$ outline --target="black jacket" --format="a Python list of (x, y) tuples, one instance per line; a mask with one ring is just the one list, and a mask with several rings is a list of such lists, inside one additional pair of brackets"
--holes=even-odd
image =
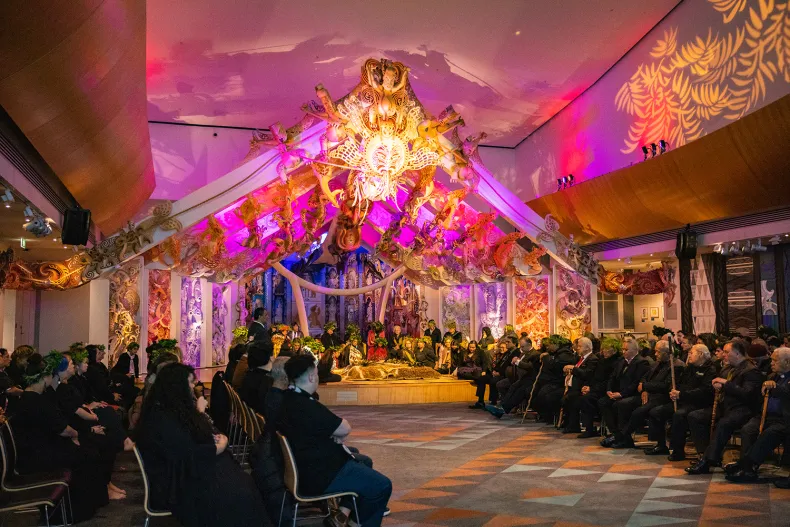
[(711, 406), (713, 402), (713, 395), (714, 391), (711, 382), (717, 375), (717, 368), (713, 361), (709, 360), (701, 366), (687, 365), (684, 369), (679, 379), (675, 379), (677, 388), (680, 393), (678, 400), (679, 405), (692, 406), (702, 408)]
[(590, 393), (599, 397), (603, 396), (607, 390), (609, 380), (622, 357), (620, 354), (615, 354), (607, 358), (601, 354), (598, 358), (598, 362), (592, 377), (586, 385), (590, 386)]
[(426, 328), (424, 332), (424, 336), (431, 337), (434, 347), (442, 341), (442, 336), (441, 332), (437, 326), (432, 332), (430, 328)]
[(444, 334), (444, 338), (450, 337), (455, 341), (459, 343), (460, 343), (463, 337), (462, 333), (461, 332), (456, 330), (457, 331), (453, 332), (448, 331)]
[(516, 368), (516, 376), (520, 379), (526, 376), (532, 376), (536, 375), (538, 370), (540, 367), (540, 350), (534, 348), (526, 353), (521, 353), (520, 357), (521, 359)]
[(508, 369), (510, 368), (511, 375), (513, 371), (512, 366), (512, 360), (520, 355), (520, 351), (517, 347), (505, 353), (498, 355), (494, 363), (493, 371), (498, 372), (503, 378), (508, 376)]
[(755, 366), (751, 361), (745, 360), (726, 375), (732, 375), (722, 389), (723, 394), (718, 406), (720, 410), (730, 410), (737, 407), (746, 406), (750, 408), (755, 412), (759, 411), (761, 399), (761, 392), (762, 384), (765, 380), (765, 376)]
[(333, 331), (331, 335), (325, 331), (320, 338), (322, 345), (327, 349), (334, 347), (340, 347), (341, 343), (340, 337), (338, 333)]
[(239, 397), (251, 408), (259, 414), (264, 414), (266, 406), (266, 399), (268, 392), (272, 385), (272, 378), (270, 372), (259, 368), (249, 370), (243, 381), (242, 385), (239, 391)]
[(550, 354), (543, 359), (543, 370), (539, 381), (543, 385), (549, 384), (560, 385), (564, 382), (565, 376), (563, 370), (564, 366), (577, 363), (576, 354), (568, 347), (562, 347), (552, 354)]
[(270, 336), (271, 332), (270, 328), (264, 323), (263, 324), (253, 320), (248, 329), (248, 341), (250, 342), (263, 340), (265, 338)]
[(638, 395), (638, 386), (647, 373), (650, 366), (647, 360), (642, 357), (637, 355), (629, 365), (623, 357), (615, 367), (612, 375), (609, 380), (607, 391), (615, 392), (619, 392), (623, 398)]
[[(599, 357), (593, 353), (590, 354), (579, 367), (573, 366), (571, 385), (568, 391), (581, 391), (582, 386), (590, 386), (598, 366), (599, 361)], [(576, 362), (577, 363), (582, 358), (578, 358)]]
[[(671, 373), (669, 361), (653, 363), (643, 381), (643, 391), (648, 393), (650, 402), (656, 404), (665, 404), (671, 401), (669, 397), (669, 393), (671, 389)], [(681, 378), (684, 367), (682, 362), (675, 360), (675, 371), (676, 383)]]
[(415, 349), (415, 361), (418, 366), (434, 367), (437, 360), (437, 356), (435, 351), (433, 347), (426, 346), (421, 352)]

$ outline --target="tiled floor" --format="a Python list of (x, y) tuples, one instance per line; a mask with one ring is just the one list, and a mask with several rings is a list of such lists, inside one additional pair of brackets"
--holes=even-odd
[[(431, 405), (403, 407), (345, 408), (336, 410), (354, 426), (350, 443), (375, 459), (376, 467), (393, 479), (395, 491), (391, 505), (393, 513), (384, 524), (405, 526), (422, 525), (507, 527), (525, 525), (565, 527), (576, 526), (733, 525), (790, 526), (790, 491), (782, 491), (768, 484), (735, 485), (725, 481), (721, 470), (709, 476), (690, 477), (683, 472), (688, 462), (671, 463), (663, 457), (646, 457), (641, 450), (615, 450), (600, 448), (596, 439), (580, 440), (573, 435), (562, 435), (552, 427), (532, 423), (521, 425), (518, 420), (495, 420), (486, 413), (459, 405)], [(787, 473), (770, 468), (765, 477)]]
[[(641, 450), (612, 450), (599, 447), (596, 439), (580, 440), (571, 435), (563, 435), (551, 427), (505, 419), (498, 421), (481, 410), (471, 410), (460, 404), (335, 408), (336, 412), (349, 420), (353, 428), (350, 443), (373, 458), (377, 469), (393, 479), (392, 515), (384, 520), (387, 526), (508, 527), (531, 525), (542, 527), (699, 525), (704, 526), (790, 526), (790, 491), (782, 491), (768, 484), (736, 485), (725, 482), (721, 470), (709, 476), (691, 477), (682, 472), (687, 463), (670, 463), (664, 458), (646, 457)], [(100, 510), (100, 515), (84, 525), (91, 527), (139, 526), (143, 524), (141, 479), (132, 458), (122, 456), (114, 480), (128, 491), (130, 497)], [(8, 525), (35, 525), (35, 518), (28, 515), (12, 518)], [(171, 519), (154, 520), (150, 525), (163, 527), (177, 525)], [(772, 469), (766, 476), (787, 473)]]

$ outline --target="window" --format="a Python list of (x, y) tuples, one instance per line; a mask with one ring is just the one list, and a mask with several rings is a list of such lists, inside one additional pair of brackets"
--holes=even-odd
[(598, 291), (598, 320), (599, 330), (607, 330), (620, 329), (619, 312), (619, 295), (614, 294), (602, 293)]

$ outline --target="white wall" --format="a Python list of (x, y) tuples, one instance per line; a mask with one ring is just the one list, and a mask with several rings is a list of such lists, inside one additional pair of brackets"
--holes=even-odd
[(46, 353), (53, 349), (64, 350), (75, 341), (87, 341), (89, 337), (89, 329), (91, 293), (90, 286), (85, 286), (66, 291), (45, 291), (41, 292), (39, 342), (39, 351)]
[[(634, 295), (634, 318), (635, 326), (634, 331), (638, 333), (645, 332), (651, 334), (654, 326), (664, 326), (664, 317), (663, 294), (656, 294), (652, 295)], [(659, 312), (659, 317), (654, 319), (650, 319), (650, 307), (658, 308)], [(647, 309), (647, 318), (643, 323), (642, 318), (642, 308)]]

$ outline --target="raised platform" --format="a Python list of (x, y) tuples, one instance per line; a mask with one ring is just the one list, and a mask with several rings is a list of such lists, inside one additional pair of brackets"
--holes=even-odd
[(475, 387), (468, 381), (448, 377), (439, 379), (423, 380), (350, 381), (345, 381), (320, 385), (318, 392), (322, 403), (329, 406), (356, 405), (366, 406), (404, 404), (416, 404), (458, 402), (473, 402), (475, 398)]

